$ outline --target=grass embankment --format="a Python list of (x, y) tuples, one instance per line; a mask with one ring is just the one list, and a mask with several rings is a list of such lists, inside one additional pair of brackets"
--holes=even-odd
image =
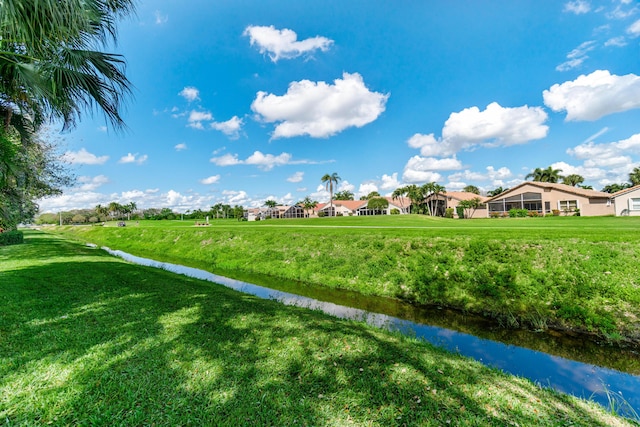
[(324, 314), (242, 294), (217, 285), (175, 275), (161, 270), (131, 265), (104, 253), (49, 234), (28, 232), (25, 244), (0, 248), (0, 419), (4, 425), (206, 425), (227, 426), (250, 425), (522, 425), (564, 425), (605, 426), (628, 425), (632, 422), (610, 415), (594, 403), (559, 394), (409, 338), (378, 330), (359, 323), (339, 320)]
[(639, 342), (640, 335), (640, 218), (591, 218), (573, 217), (471, 220), (464, 221), (431, 218), (420, 216), (391, 216), (262, 221), (258, 223), (239, 223), (235, 221), (214, 221), (210, 227), (194, 227), (192, 222), (132, 222), (129, 227), (64, 227), (63, 232), (83, 240), (145, 256), (226, 273), (237, 271), (259, 273), (368, 294), (399, 298), (420, 303), (441, 305), (496, 318), (508, 326), (523, 325), (534, 328), (567, 328), (600, 334), (609, 338)]

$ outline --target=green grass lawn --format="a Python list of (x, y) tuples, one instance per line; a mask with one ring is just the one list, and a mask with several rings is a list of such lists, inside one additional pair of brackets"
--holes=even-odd
[(25, 244), (0, 248), (0, 422), (4, 425), (209, 425), (224, 426), (255, 425), (364, 426), (441, 425), (600, 426), (631, 425), (630, 421), (611, 415), (593, 403), (553, 392), (412, 339), (354, 322), (338, 320), (324, 314), (242, 294), (217, 285), (150, 268), (131, 265), (97, 250), (51, 234), (27, 231)]
[(109, 224), (105, 227), (64, 227), (57, 230), (86, 242), (92, 242), (137, 255), (202, 268), (232, 277), (235, 272), (261, 274), (363, 293), (449, 307), (494, 318), (508, 326), (522, 325), (536, 329), (552, 328), (578, 330), (614, 340), (640, 342), (640, 240), (640, 218), (574, 217), (468, 220), (455, 220), (414, 215), (369, 217), (346, 217), (288, 220), (270, 220), (251, 223), (228, 220), (213, 220), (210, 227), (195, 227), (193, 221), (152, 221), (130, 222), (126, 228)]

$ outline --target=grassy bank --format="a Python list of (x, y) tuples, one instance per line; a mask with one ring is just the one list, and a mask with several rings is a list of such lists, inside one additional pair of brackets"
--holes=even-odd
[(553, 392), (411, 339), (391, 334), (357, 323), (337, 320), (323, 314), (241, 294), (216, 285), (154, 269), (130, 265), (97, 250), (48, 234), (28, 231), (25, 244), (0, 248), (0, 359), (0, 419), (4, 425), (380, 425), (575, 425), (604, 426), (627, 425), (631, 422), (606, 413), (595, 404)]
[(129, 227), (65, 227), (61, 231), (79, 239), (153, 258), (200, 267), (227, 274), (237, 271), (258, 273), (369, 294), (399, 298), (420, 303), (441, 305), (496, 318), (508, 326), (524, 325), (533, 328), (565, 328), (596, 333), (614, 340), (640, 341), (640, 240), (640, 218), (590, 218), (574, 217), (468, 220), (449, 220), (406, 215), (386, 217), (327, 218), (312, 220), (275, 220), (250, 223), (215, 221), (208, 227), (196, 227), (190, 222), (132, 222)]

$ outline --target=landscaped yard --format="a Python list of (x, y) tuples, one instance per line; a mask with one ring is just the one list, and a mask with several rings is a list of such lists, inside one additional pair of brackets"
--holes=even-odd
[[(179, 276), (161, 270), (130, 265), (103, 252), (53, 235), (29, 231), (24, 244), (0, 248), (0, 419), (4, 425), (374, 425), (402, 425), (575, 425), (594, 426), (631, 425), (591, 403), (553, 392), (412, 339), (378, 330), (359, 323), (339, 320), (320, 313), (242, 294), (217, 285)], [(214, 234), (229, 236), (230, 231), (219, 229)], [(155, 228), (167, 233), (180, 230)]]

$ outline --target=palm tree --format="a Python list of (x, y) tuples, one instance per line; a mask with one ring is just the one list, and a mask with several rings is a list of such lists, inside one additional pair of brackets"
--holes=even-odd
[(558, 183), (556, 182), (563, 177), (559, 174), (563, 171), (560, 169), (554, 169), (550, 166), (545, 169), (537, 168), (532, 172), (525, 176), (525, 180), (533, 177), (533, 181), (554, 183)]
[(309, 196), (302, 200), (301, 204), (308, 216), (308, 211), (312, 210), (317, 206), (318, 202), (316, 201), (312, 201)]
[(269, 199), (265, 201), (264, 205), (269, 208), (275, 208), (277, 205), (277, 201), (276, 201), (272, 199)]
[(335, 172), (330, 175), (326, 174), (321, 178), (321, 182), (325, 184), (325, 188), (330, 192), (330, 204), (331, 210), (330, 208), (331, 216), (335, 214), (333, 207), (333, 197), (334, 183), (337, 187), (338, 182), (342, 179)]
[(639, 167), (635, 167), (629, 175), (629, 181), (631, 182), (632, 186), (640, 185), (640, 169)]
[(343, 191), (338, 192), (334, 195), (334, 199), (337, 200), (354, 200), (354, 193), (347, 190), (343, 190)]
[(624, 189), (629, 188), (629, 184), (619, 184), (613, 183), (615, 184), (610, 184), (602, 188), (601, 191), (604, 192), (612, 194), (616, 192), (620, 191)]
[(402, 187), (397, 188), (393, 193), (398, 197), (408, 197), (411, 201), (410, 213), (413, 213), (414, 211), (413, 207), (415, 206), (419, 214), (424, 199), (423, 195), (421, 191), (420, 187), (414, 184), (410, 184)]
[[(124, 59), (119, 55), (101, 52), (95, 47), (105, 47), (116, 40), (116, 20), (134, 12), (134, 0), (42, 0), (38, 1), (3, 1), (0, 10), (0, 115), (4, 129), (17, 122), (34, 124), (37, 128), (47, 117), (63, 120), (65, 128), (72, 127), (85, 108), (101, 110), (110, 123), (117, 129), (122, 129), (124, 125), (120, 111), (124, 95), (131, 94), (131, 85), (124, 73)], [(17, 121), (12, 119), (14, 114), (18, 116)]]
[(404, 212), (404, 207), (403, 200), (406, 194), (406, 192), (405, 187), (397, 187), (392, 193), (392, 199), (395, 200), (400, 199), (400, 205)]
[(114, 217), (118, 216), (122, 212), (123, 208), (119, 203), (115, 202), (110, 202), (108, 206), (108, 210), (112, 217)]
[(571, 174), (566, 176), (565, 176), (561, 179), (563, 179), (562, 183), (567, 185), (574, 186), (574, 187), (584, 182), (584, 177), (578, 174)]
[(508, 190), (508, 188), (506, 189), (502, 189), (504, 188), (500, 186), (495, 189), (488, 192), (487, 193), (488, 196), (493, 197), (503, 193), (504, 192)]

